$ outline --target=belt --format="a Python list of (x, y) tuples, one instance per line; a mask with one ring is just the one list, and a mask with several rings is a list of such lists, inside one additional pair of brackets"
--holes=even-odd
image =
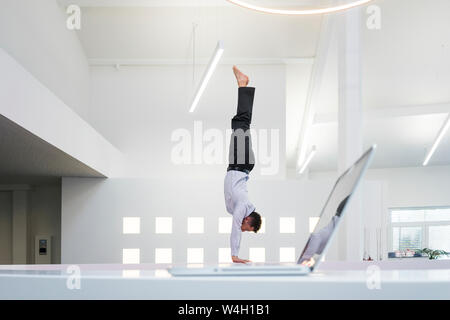
[(250, 173), (250, 171), (246, 169), (242, 168), (238, 166), (230, 166), (227, 168), (227, 172), (230, 171), (240, 171), (245, 173), (248, 174)]

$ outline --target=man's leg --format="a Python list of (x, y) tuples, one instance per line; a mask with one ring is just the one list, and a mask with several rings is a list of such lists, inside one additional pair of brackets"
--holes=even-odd
[(232, 130), (241, 129), (245, 131), (250, 129), (251, 120), (252, 116), (252, 112), (254, 97), (255, 87), (238, 87), (238, 104), (237, 111), (236, 115), (232, 119)]
[(232, 118), (231, 125), (233, 131), (230, 142), (229, 161), (229, 167), (237, 167), (250, 171), (253, 169), (255, 163), (255, 159), (252, 147), (250, 131), (250, 127), (252, 116), (252, 111), (254, 98), (255, 88), (251, 87), (247, 87), (248, 81), (248, 77), (242, 74), (238, 69), (233, 67), (239, 85), (238, 94), (238, 105), (236, 115)]

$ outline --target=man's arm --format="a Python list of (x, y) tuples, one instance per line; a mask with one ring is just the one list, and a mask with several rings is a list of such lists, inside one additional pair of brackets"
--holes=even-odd
[(241, 236), (242, 230), (241, 232), (242, 221), (245, 216), (245, 208), (241, 206), (237, 206), (233, 214), (232, 228), (230, 238), (230, 245), (231, 251), (232, 261), (236, 263), (245, 263), (251, 261), (238, 258), (238, 256), (240, 245)]

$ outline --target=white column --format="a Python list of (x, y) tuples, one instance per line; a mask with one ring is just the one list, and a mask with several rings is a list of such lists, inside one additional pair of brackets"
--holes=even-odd
[[(337, 34), (338, 38), (338, 81), (339, 85), (338, 132), (338, 168), (339, 174), (348, 168), (362, 153), (362, 123), (363, 119), (362, 114), (361, 81), (361, 43), (360, 39), (361, 17), (361, 8), (353, 8), (339, 15), (338, 20)], [(361, 208), (361, 189), (353, 197), (349, 206), (346, 212), (339, 231), (339, 259), (350, 261), (361, 261), (363, 256), (363, 222)]]
[(27, 264), (27, 222), (28, 190), (13, 190), (13, 204), (12, 227), (12, 235), (13, 239), (12, 244), (12, 264)]

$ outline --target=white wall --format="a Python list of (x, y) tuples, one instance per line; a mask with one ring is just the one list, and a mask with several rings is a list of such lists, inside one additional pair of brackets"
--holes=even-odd
[[(0, 47), (0, 85), (3, 89), (0, 93), (0, 114), (12, 121), (26, 130), (98, 172), (98, 176), (110, 176), (119, 175), (122, 155), (116, 148), (62, 101), (48, 88), (40, 82), (12, 57)], [(41, 161), (42, 155), (36, 152), (29, 157), (35, 158), (37, 162)]]
[(377, 169), (369, 170), (368, 175), (368, 179), (386, 180), (389, 186), (389, 193), (387, 199), (389, 207), (412, 207), (435, 206), (450, 206), (450, 166), (433, 166), (429, 167), (406, 168), (384, 169)]
[[(388, 192), (386, 196), (387, 206), (391, 208), (398, 207), (414, 207), (437, 206), (450, 206), (450, 166), (432, 166), (428, 167), (412, 167), (398, 168), (368, 169), (366, 177), (369, 180), (383, 181), (387, 184)], [(316, 181), (333, 179), (337, 174), (334, 172), (314, 172), (309, 174), (310, 179)]]
[(23, 0), (2, 0), (0, 14), (0, 48), (4, 49), (66, 104), (86, 120), (89, 112), (89, 83), (90, 77), (88, 63), (76, 33), (67, 29), (65, 8), (60, 7), (56, 0), (35, 1)]
[[(122, 248), (141, 248), (141, 262), (147, 263), (154, 262), (154, 248), (174, 247), (173, 258), (175, 263), (186, 262), (186, 247), (205, 247), (205, 262), (217, 262), (217, 250), (221, 247), (229, 247), (229, 234), (218, 234), (218, 217), (229, 217), (225, 209), (223, 194), (223, 179), (208, 180), (204, 179), (109, 179), (105, 180), (91, 179), (63, 178), (62, 187), (62, 263), (122, 263)], [(242, 239), (241, 256), (248, 256), (248, 247), (252, 246), (261, 247), (266, 246), (268, 260), (278, 260), (278, 251), (273, 248), (282, 243), (287, 246), (294, 246), (303, 241), (308, 225), (300, 219), (297, 220), (297, 235), (276, 235), (278, 225), (274, 219), (279, 216), (294, 216), (301, 217), (309, 212), (317, 212), (318, 208), (309, 203), (304, 205), (306, 198), (301, 184), (293, 183), (266, 181), (255, 182), (250, 179), (249, 194), (257, 209), (267, 219), (266, 234), (244, 234)], [(122, 216), (141, 216), (141, 235), (122, 235)], [(173, 216), (173, 235), (154, 235), (155, 221), (156, 216)], [(187, 235), (186, 222), (189, 216), (205, 216), (205, 235)], [(317, 192), (315, 198), (322, 200), (325, 195)]]
[[(236, 112), (237, 102), (237, 85), (230, 65), (219, 65), (194, 113), (188, 113), (196, 84), (192, 82), (192, 67), (188, 65), (169, 65), (149, 67), (122, 67), (119, 71), (112, 67), (92, 67), (92, 107), (89, 120), (97, 130), (128, 157), (126, 177), (161, 177), (222, 178), (228, 155), (228, 136), (225, 131), (230, 128), (232, 118)], [(285, 174), (285, 65), (241, 65), (242, 70), (250, 75), (250, 86), (256, 86), (252, 128), (268, 130), (278, 130), (279, 136), (277, 152), (273, 152), (274, 157), (264, 165), (264, 159), (257, 159), (257, 165), (253, 173), (257, 178), (282, 178)], [(201, 121), (203, 134), (208, 129), (217, 129), (222, 136), (221, 159), (218, 163), (206, 164), (204, 160), (194, 164), (194, 154), (202, 148), (194, 148), (196, 137), (200, 137), (200, 144), (204, 149), (210, 143), (194, 132), (195, 121)], [(171, 140), (173, 134), (178, 129), (186, 129), (192, 138), (192, 164), (175, 164), (172, 160), (172, 149), (180, 142)], [(268, 177), (261, 177), (261, 169), (271, 167), (271, 162), (277, 169), (275, 174)], [(201, 64), (196, 71), (197, 81), (201, 78), (205, 66)], [(257, 142), (254, 147), (259, 147)]]
[[(218, 234), (218, 218), (230, 216), (226, 213), (223, 197), (223, 180), (163, 179), (94, 179), (64, 178), (62, 184), (62, 263), (122, 263), (122, 248), (141, 248), (141, 263), (154, 263), (154, 248), (173, 248), (173, 263), (186, 263), (186, 248), (191, 247), (205, 248), (205, 263), (217, 263), (218, 248), (229, 247), (229, 234)], [(250, 198), (259, 213), (266, 218), (266, 234), (243, 233), (240, 256), (248, 258), (248, 247), (266, 247), (266, 261), (279, 261), (279, 247), (296, 247), (296, 255), (300, 254), (309, 234), (309, 217), (318, 215), (332, 186), (329, 182), (276, 181), (256, 181), (250, 178), (248, 187)], [(141, 235), (122, 235), (122, 220), (124, 216), (141, 216)], [(186, 225), (187, 217), (205, 216), (205, 234), (187, 235)], [(173, 234), (154, 234), (155, 222), (154, 218), (160, 216), (173, 216)], [(296, 234), (279, 234), (279, 217), (296, 217)], [(371, 188), (368, 192), (364, 191), (365, 198), (376, 198), (381, 196)], [(333, 247), (328, 256), (333, 257)]]
[[(194, 136), (194, 121), (202, 121), (203, 130), (214, 128), (224, 133), (230, 127), (230, 120), (236, 110), (237, 88), (230, 65), (219, 65), (194, 114), (188, 113), (193, 92), (192, 71), (190, 66), (174, 65), (148, 67), (123, 67), (118, 70), (112, 67), (92, 67), (92, 107), (89, 120), (99, 132), (120, 149), (127, 157), (127, 171), (123, 177), (105, 180), (64, 178), (62, 189), (62, 263), (121, 263), (122, 248), (141, 248), (141, 262), (153, 262), (155, 247), (174, 247), (174, 263), (186, 262), (186, 247), (205, 247), (205, 262), (217, 262), (217, 248), (229, 246), (229, 235), (217, 234), (218, 217), (227, 216), (223, 201), (223, 179), (226, 167), (227, 143), (222, 146), (224, 157), (222, 163), (208, 164), (203, 161), (199, 163), (175, 165), (171, 156), (175, 142), (171, 141), (172, 132), (183, 127)], [(308, 236), (309, 216), (318, 214), (334, 181), (310, 182), (285, 180), (286, 70), (285, 65), (244, 65), (240, 68), (251, 76), (250, 85), (256, 87), (253, 120), (254, 129), (279, 129), (279, 153), (274, 153), (279, 167), (275, 175), (261, 175), (265, 164), (258, 160), (249, 184), (249, 194), (260, 213), (267, 218), (267, 233), (263, 235), (244, 234), (241, 255), (248, 256), (248, 247), (266, 247), (266, 261), (278, 261), (279, 247), (291, 246), (300, 251)], [(154, 220), (156, 216), (174, 216), (174, 235), (154, 235)], [(206, 235), (186, 235), (186, 219), (190, 216), (206, 216)], [(142, 235), (122, 235), (122, 216), (141, 216)], [(279, 225), (278, 218), (284, 216), (297, 216), (297, 233), (293, 235), (283, 235), (278, 232)], [(369, 187), (365, 197), (380, 199), (383, 188)], [(381, 203), (378, 207), (366, 210), (379, 217), (385, 209)], [(196, 74), (201, 75), (203, 66), (198, 68)], [(333, 259), (334, 255), (331, 251), (328, 258)]]
[(286, 143), (287, 165), (290, 168), (296, 168), (297, 164), (297, 158), (298, 142), (301, 130), (301, 125), (303, 121), (303, 117), (305, 110), (305, 106), (307, 98), (308, 90), (303, 90), (300, 88), (307, 88), (311, 77), (312, 63), (302, 63), (300, 64), (290, 64), (286, 65)]

